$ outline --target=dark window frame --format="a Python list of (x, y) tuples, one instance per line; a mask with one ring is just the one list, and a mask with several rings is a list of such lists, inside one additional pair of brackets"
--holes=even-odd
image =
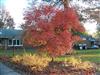
[(11, 40), (8, 40), (8, 45), (13, 45), (13, 40), (9, 39)]

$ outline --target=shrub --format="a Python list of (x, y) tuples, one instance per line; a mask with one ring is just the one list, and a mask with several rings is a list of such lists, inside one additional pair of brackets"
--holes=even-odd
[(12, 61), (15, 63), (22, 64), (23, 66), (30, 67), (31, 70), (36, 70), (41, 71), (46, 67), (47, 67), (49, 63), (51, 60), (51, 58), (49, 57), (40, 56), (35, 54), (34, 55), (30, 54), (25, 54), (21, 56), (18, 55), (12, 58)]
[(13, 57), (12, 60), (13, 62), (20, 63), (20, 62), (22, 59), (22, 57), (18, 55), (17, 55)]
[(65, 61), (65, 66), (70, 66), (68, 65), (75, 67), (77, 69), (81, 69), (85, 70), (92, 69), (94, 68), (94, 64), (88, 61), (83, 62), (80, 58), (70, 57), (68, 58), (66, 58)]

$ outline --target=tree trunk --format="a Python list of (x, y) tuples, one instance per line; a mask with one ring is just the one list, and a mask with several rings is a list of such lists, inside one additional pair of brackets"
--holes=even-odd
[(65, 8), (69, 7), (69, 0), (62, 0), (64, 7)]

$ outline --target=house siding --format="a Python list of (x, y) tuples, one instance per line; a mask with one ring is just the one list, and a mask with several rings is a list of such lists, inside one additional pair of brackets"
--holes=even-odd
[(21, 39), (22, 35), (22, 32), (23, 34), (22, 30), (10, 29), (0, 29), (0, 47), (3, 48), (8, 49), (6, 48), (15, 47), (22, 47), (23, 46), (22, 41), (22, 37)]

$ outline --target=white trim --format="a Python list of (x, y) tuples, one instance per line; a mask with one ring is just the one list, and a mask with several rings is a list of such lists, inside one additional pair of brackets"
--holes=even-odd
[(17, 46), (15, 47), (24, 46), (22, 45), (7, 45), (10, 47)]
[[(14, 39), (10, 39), (12, 40), (12, 43), (13, 44), (9, 45), (9, 39), (8, 41), (8, 45), (9, 47), (16, 46), (19, 47), (19, 46), (23, 46), (23, 44), (22, 44), (20, 39)], [(17, 40), (19, 40), (19, 45), (17, 45)], [(14, 40), (15, 40), (15, 45), (14, 44)]]

